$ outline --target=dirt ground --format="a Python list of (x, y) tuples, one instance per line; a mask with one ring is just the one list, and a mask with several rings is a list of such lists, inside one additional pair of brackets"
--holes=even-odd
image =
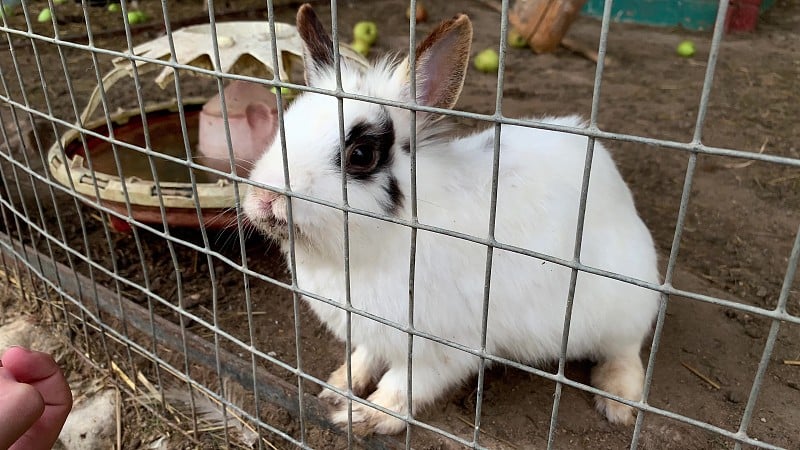
[[(681, 289), (769, 309), (775, 308), (800, 218), (800, 171), (795, 167), (700, 155), (698, 159), (673, 285)], [(713, 146), (800, 159), (800, 49), (800, 2), (780, 0), (761, 18), (757, 33), (726, 36), (722, 45), (701, 142)], [(650, 405), (737, 432), (771, 323), (765, 318), (672, 296), (669, 303), (650, 396)], [(612, 61), (603, 74), (599, 124), (603, 130), (685, 142), (692, 140), (711, 34), (613, 23), (607, 50)], [(111, 244), (95, 210), (77, 206), (62, 193), (54, 203), (46, 186), (16, 170), (24, 197), (30, 198), (31, 185), (46, 204), (42, 210), (28, 207), (29, 219), (62, 240), (54, 219), (83, 216), (86, 222), (64, 220), (64, 237), (70, 247), (136, 283), (143, 283), (143, 266), (150, 274), (150, 288), (169, 301), (177, 303), (176, 272), (180, 272), (184, 308), (213, 323), (211, 293), (216, 291), (218, 328), (249, 343), (243, 276), (215, 256), (210, 258), (179, 241), (174, 247), (178, 269), (165, 240), (140, 230), (144, 261), (140, 257), (133, 234), (111, 232)], [(508, 116), (589, 114), (596, 64), (563, 48), (545, 56), (514, 48), (508, 54), (502, 113)], [(494, 366), (487, 374), (480, 443), (491, 448), (543, 448), (546, 444), (555, 384), (515, 369)], [(617, 141), (607, 142), (635, 196), (640, 213), (651, 230), (664, 261), (670, 252), (689, 155), (682, 151)], [(783, 362), (800, 360), (800, 326), (782, 324), (747, 435), (778, 447), (797, 448), (800, 444), (800, 367)], [(70, 123), (75, 117), (57, 47), (39, 42), (34, 48), (24, 38), (12, 35), (13, 54), (4, 36), (0, 38), (0, 70), (5, 84), (1, 94), (46, 113), (48, 99), (53, 115)], [(270, 283), (248, 279), (253, 306), (253, 345), (289, 364), (296, 364), (295, 324), (290, 293)], [(593, 409), (591, 395), (566, 387), (561, 404), (555, 448), (617, 449), (629, 446), (633, 429), (609, 425)], [(731, 440), (677, 421), (647, 414), (641, 436), (641, 449), (733, 448)], [(340, 30), (349, 30), (358, 19), (376, 19), (381, 35), (374, 52), (407, 49), (407, 27), (402, 0), (375, 1), (385, 13), (377, 17), (351, 2), (342, 2), (339, 11)], [(303, 307), (300, 317), (302, 369), (323, 380), (339, 363), (344, 350)], [(499, 14), (479, 1), (450, 2), (426, 1), (431, 21), (417, 26), (422, 37), (437, 19), (466, 11), (475, 23), (473, 53), (499, 43)], [(419, 420), (471, 440), (475, 398), (474, 379), (423, 413)], [(496, 78), (470, 69), (458, 109), (493, 114)], [(79, 109), (98, 80), (89, 53), (62, 46)], [(248, 268), (287, 281), (284, 261), (272, 245), (252, 236), (244, 241)], [(126, 46), (121, 20), (102, 8), (90, 8), (95, 47), (120, 49)], [(86, 43), (83, 14), (77, 6), (67, 4), (58, 12), (60, 36), (75, 42)], [(233, 231), (211, 231), (208, 244), (218, 254), (238, 264), (243, 261), (238, 238)], [(134, 44), (160, 36), (160, 2), (139, 1), (153, 21), (132, 31)], [(569, 36), (588, 47), (597, 47), (600, 22), (583, 16), (573, 25)], [(171, 21), (186, 24), (200, 22), (204, 13), (196, 2), (169, 1)], [(279, 411), (264, 409), (262, 420), (298, 438), (299, 423)], [(461, 448), (450, 441), (426, 431), (414, 430), (412, 444), (419, 448)], [(213, 81), (186, 77), (184, 94), (213, 95), (217, 90)], [(345, 441), (330, 433), (309, 431), (308, 444), (320, 448), (338, 448)], [(224, 20), (265, 18), (260, 2), (234, 2), (237, 11), (251, 5), (254, 11), (227, 14)], [(122, 107), (136, 107), (133, 84), (124, 82), (111, 99)], [(9, 218), (4, 227), (34, 245), (44, 247), (36, 231), (23, 226), (17, 232)], [(675, 45), (688, 37), (697, 44), (697, 55), (688, 59), (675, 56)], [(589, 362), (569, 363), (568, 377), (588, 384)], [(203, 238), (197, 230), (176, 229), (170, 235), (202, 248)], [(54, 140), (54, 128), (40, 121), (36, 127), (43, 150)], [(787, 300), (790, 314), (800, 314), (800, 293), (796, 280)], [(145, 100), (155, 102), (175, 94), (148, 85), (144, 90)], [(131, 286), (119, 286), (127, 297), (146, 305), (146, 296)], [(295, 376), (266, 362), (260, 362), (266, 369), (296, 385)], [(294, 7), (276, 7), (277, 20), (292, 22)], [(52, 24), (32, 22), (34, 32), (53, 36)], [(213, 332), (194, 321), (187, 329), (209, 338)], [(96, 54), (101, 74), (112, 67), (106, 55)], [(27, 164), (44, 174), (39, 156), (33, 151)], [(18, 15), (8, 21), (11, 28), (25, 29), (24, 18)], [(136, 448), (135, 432), (126, 432), (124, 448)], [(222, 345), (247, 357), (243, 350), (222, 339)], [(11, 198), (16, 198), (16, 183), (7, 179)], [(270, 441), (280, 448), (292, 447), (276, 437)], [(687, 366), (706, 376), (715, 386), (693, 374)], [(235, 6), (221, 4), (218, 12), (231, 12)], [(25, 85), (23, 99), (15, 63)], [(323, 16), (329, 13), (323, 2), (316, 9)], [(24, 162), (25, 155), (17, 150), (11, 157)], [(43, 2), (30, 2), (31, 11), (38, 11)], [(465, 128), (488, 126), (461, 121)], [(97, 270), (97, 281), (111, 283)], [(163, 306), (158, 312), (176, 320)], [(212, 287), (209, 263), (217, 278)], [(307, 383), (309, 393), (320, 389)], [(24, 203), (13, 200), (20, 212)]]

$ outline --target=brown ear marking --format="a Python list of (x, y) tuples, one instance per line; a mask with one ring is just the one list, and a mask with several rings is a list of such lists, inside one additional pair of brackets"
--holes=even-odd
[(451, 19), (441, 22), (415, 49), (417, 73), (425, 75), (417, 77), (417, 100), (426, 105), (449, 109), (454, 107), (460, 95), (466, 74), (469, 60), (473, 31), (472, 24), (468, 16), (464, 14), (459, 14)]
[(472, 38), (472, 25), (468, 16), (464, 14), (458, 14), (452, 18), (441, 22), (417, 47), (415, 51), (415, 55), (418, 60), (425, 51), (430, 49), (434, 44), (444, 38), (444, 36), (454, 30), (457, 30), (463, 39), (459, 39), (460, 45), (456, 53), (460, 53), (462, 50), (469, 54)]
[(306, 63), (318, 68), (333, 65), (333, 44), (331, 39), (310, 4), (304, 3), (298, 10), (296, 21), (298, 32), (305, 44), (309, 59)]

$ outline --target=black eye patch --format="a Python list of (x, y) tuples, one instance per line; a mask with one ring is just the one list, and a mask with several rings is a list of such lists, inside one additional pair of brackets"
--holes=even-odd
[(333, 164), (337, 169), (341, 168), (342, 158), (345, 157), (345, 170), (352, 178), (360, 180), (371, 180), (374, 174), (386, 168), (392, 162), (392, 149), (395, 139), (392, 121), (386, 111), (382, 110), (376, 121), (364, 121), (356, 123), (348, 132), (345, 141), (345, 146), (334, 158)]

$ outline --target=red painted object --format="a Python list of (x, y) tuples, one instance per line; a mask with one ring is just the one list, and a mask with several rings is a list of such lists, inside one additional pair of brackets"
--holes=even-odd
[(726, 32), (751, 32), (755, 30), (761, 6), (762, 0), (730, 0), (730, 4), (726, 14), (725, 29)]

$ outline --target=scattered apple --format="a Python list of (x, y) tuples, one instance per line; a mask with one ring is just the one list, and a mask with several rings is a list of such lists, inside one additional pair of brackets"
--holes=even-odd
[[(287, 87), (281, 87), (280, 90), (282, 96), (286, 97), (293, 96), (295, 92), (291, 89)], [(270, 92), (274, 94), (278, 93), (277, 92), (277, 90), (274, 86), (270, 88)]]
[(43, 22), (47, 22), (52, 20), (52, 14), (50, 8), (44, 8), (39, 14), (37, 19), (39, 23)]
[[(416, 22), (425, 22), (427, 19), (427, 11), (425, 7), (421, 3), (417, 2), (416, 7), (416, 12), (415, 14), (416, 18)], [(410, 4), (406, 11), (406, 18), (410, 20), (411, 14)]]
[(370, 46), (376, 42), (378, 35), (378, 31), (377, 26), (374, 22), (368, 21), (360, 21), (354, 26), (353, 31), (354, 41), (362, 41)]
[(10, 5), (4, 5), (0, 10), (0, 18), (5, 17), (10, 17), (14, 15), (14, 7)]
[(497, 72), (499, 65), (499, 55), (495, 50), (490, 48), (491, 49), (486, 49), (478, 53), (474, 58), (473, 63), (476, 69), (486, 73)]
[(686, 58), (690, 57), (694, 55), (696, 50), (694, 43), (690, 40), (683, 41), (677, 46), (676, 51), (678, 55)]
[(66, 3), (68, 1), (66, 0), (53, 0), (53, 3), (56, 5), (61, 5)]
[(147, 21), (148, 19), (145, 13), (138, 10), (128, 11), (127, 17), (128, 15), (128, 20), (131, 25), (143, 23)]
[(511, 47), (518, 48), (524, 48), (528, 46), (528, 42), (516, 29), (512, 29), (508, 34), (507, 39), (508, 43)]
[(352, 48), (366, 58), (368, 56), (370, 49), (370, 44), (360, 39), (356, 39), (355, 41), (350, 44)]
[(108, 5), (107, 10), (111, 12), (119, 12), (121, 11), (121, 7), (120, 4), (116, 3), (112, 3)]

